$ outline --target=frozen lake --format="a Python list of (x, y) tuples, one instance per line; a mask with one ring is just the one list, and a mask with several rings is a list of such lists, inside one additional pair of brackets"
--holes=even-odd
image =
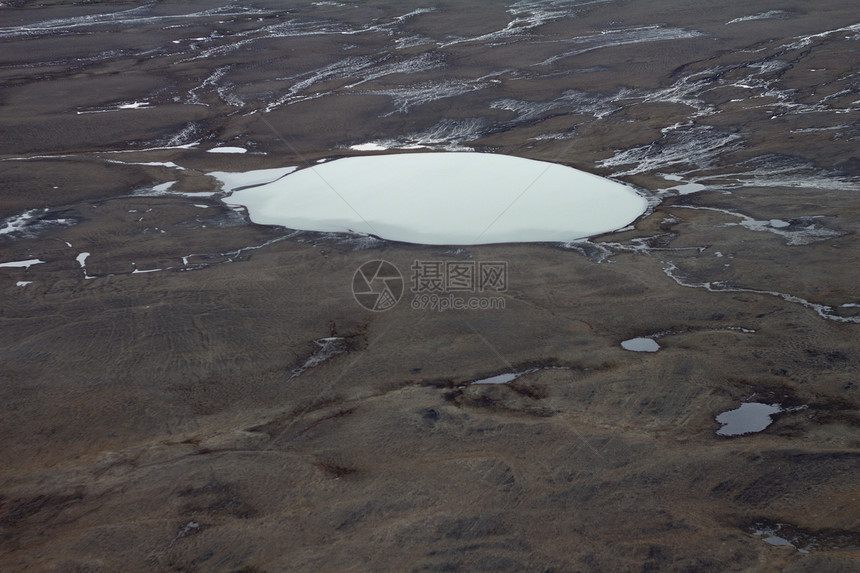
[(225, 200), (228, 204), (246, 206), (252, 222), (311, 231), (360, 233), (408, 243), (465, 245), (516, 242), (563, 242), (616, 230), (631, 223), (647, 209), (647, 201), (630, 186), (561, 165), (499, 154), (459, 152), (455, 153), (413, 153), (344, 158), (297, 171), (272, 183), (236, 191)]

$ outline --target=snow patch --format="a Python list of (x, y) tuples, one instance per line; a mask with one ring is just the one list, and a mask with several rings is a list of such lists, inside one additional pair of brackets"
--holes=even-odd
[(7, 262), (5, 263), (0, 263), (0, 268), (28, 268), (33, 265), (38, 264), (42, 264), (46, 262), (39, 259), (30, 259), (28, 260)]
[(208, 153), (213, 153), (236, 154), (242, 154), (247, 153), (247, 149), (240, 147), (225, 146), (221, 147), (218, 147), (207, 150)]

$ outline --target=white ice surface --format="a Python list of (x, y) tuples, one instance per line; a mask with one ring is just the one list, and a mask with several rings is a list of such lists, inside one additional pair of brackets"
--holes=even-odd
[(350, 149), (360, 151), (383, 151), (389, 148), (381, 144), (371, 142), (369, 143), (358, 144), (350, 146)]
[(82, 252), (75, 258), (80, 265), (84, 273), (84, 279), (92, 279), (97, 278), (89, 275), (86, 268), (86, 261), (90, 254), (89, 252)]
[(639, 337), (623, 341), (621, 343), (622, 348), (630, 351), (641, 352), (655, 352), (661, 349), (659, 345), (653, 338)]
[(455, 245), (513, 242), (562, 242), (615, 230), (630, 224), (647, 209), (647, 201), (629, 186), (561, 165), (496, 154), (464, 152), (460, 153), (413, 153), (344, 158), (301, 170), (273, 183), (236, 191), (224, 202), (246, 207), (252, 222), (296, 229), (329, 232), (356, 232), (409, 243)]
[(706, 186), (696, 183), (686, 183), (669, 188), (674, 190), (680, 195), (684, 195), (693, 193), (701, 191), (707, 188)]
[(208, 153), (229, 153), (242, 154), (247, 152), (247, 149), (239, 147), (225, 146), (223, 147), (218, 147), (207, 150)]
[(763, 541), (771, 545), (777, 546), (781, 546), (794, 547), (792, 543), (786, 539), (772, 534), (763, 533)]
[(177, 181), (171, 181), (167, 182), (153, 186), (152, 190), (156, 193), (162, 193), (168, 191)]
[(506, 384), (518, 378), (522, 373), (506, 373), (482, 379), (476, 380), (471, 382), (471, 384), (487, 385), (498, 384)]
[(163, 196), (161, 195), (177, 196), (202, 199), (212, 197), (220, 192), (214, 191), (189, 192), (173, 191), (172, 188), (176, 181), (171, 181), (156, 185), (149, 189), (140, 192), (139, 195), (152, 196)]
[(90, 252), (81, 252), (76, 258), (77, 262), (79, 263), (82, 268), (85, 268), (85, 263), (86, 259), (90, 256)]
[(134, 163), (118, 162), (121, 163), (125, 163), (131, 165), (159, 166), (168, 167), (168, 168), (185, 169), (185, 168), (180, 166), (173, 162), (140, 162)]
[(28, 268), (33, 265), (37, 264), (41, 264), (45, 262), (39, 259), (28, 259), (30, 260), (8, 262), (4, 263), (0, 263), (0, 268), (10, 268), (19, 267)]
[(149, 107), (149, 102), (135, 102), (127, 104), (122, 104), (118, 106), (118, 109), (138, 109), (142, 108)]

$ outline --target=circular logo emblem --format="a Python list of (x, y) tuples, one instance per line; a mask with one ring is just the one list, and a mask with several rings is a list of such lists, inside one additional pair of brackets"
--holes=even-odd
[(402, 296), (404, 289), (404, 281), (400, 272), (394, 264), (382, 260), (374, 260), (363, 264), (357, 269), (354, 275), (352, 285), (352, 291), (355, 299), (365, 309), (377, 312), (385, 311), (395, 306)]

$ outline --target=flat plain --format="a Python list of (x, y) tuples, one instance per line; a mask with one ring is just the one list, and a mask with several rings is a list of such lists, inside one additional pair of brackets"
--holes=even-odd
[[(860, 327), (860, 94), (856, 3), (627, 1), (255, 2), (2, 2), (0, 10), (0, 263), (33, 262), (0, 270), (0, 571), (852, 571), (860, 558), (860, 510), (858, 506)], [(349, 156), (417, 150), (497, 153), (563, 164), (636, 186), (651, 208), (628, 229), (567, 243), (429, 246), (252, 224), (244, 210), (229, 207), (221, 173), (304, 167)], [(504, 308), (439, 311), (413, 290), (414, 262), (505, 263), (506, 289), (456, 295), (501, 298)], [(372, 259), (390, 262), (404, 277), (403, 297), (385, 312), (368, 312), (351, 293), (356, 270)], [(781, 406), (763, 432), (720, 436), (717, 416), (750, 401)], [(658, 341), (657, 352), (628, 352), (620, 343), (640, 336)], [(499, 374), (520, 374), (507, 384), (471, 384)], [(208, 153), (216, 147), (239, 147), (247, 153)]]

